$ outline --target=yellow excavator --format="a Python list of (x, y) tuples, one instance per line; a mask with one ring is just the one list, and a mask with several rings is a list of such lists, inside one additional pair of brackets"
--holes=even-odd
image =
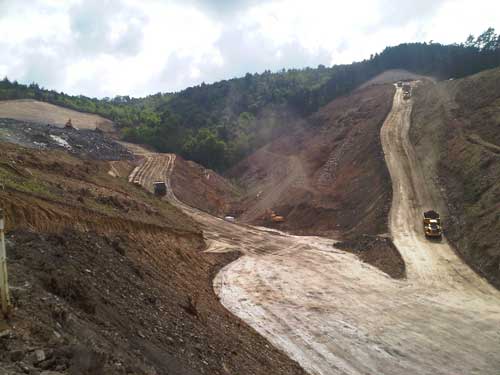
[(282, 216), (278, 215), (272, 210), (267, 210), (266, 213), (268, 215), (266, 215), (270, 220), (271, 222), (276, 223), (281, 223), (285, 222), (285, 218)]

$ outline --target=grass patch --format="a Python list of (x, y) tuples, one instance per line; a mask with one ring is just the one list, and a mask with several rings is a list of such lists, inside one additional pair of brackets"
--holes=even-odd
[(0, 165), (0, 183), (4, 189), (10, 189), (33, 194), (42, 195), (54, 198), (54, 194), (50, 190), (48, 186), (34, 177), (25, 177), (18, 174), (3, 165)]

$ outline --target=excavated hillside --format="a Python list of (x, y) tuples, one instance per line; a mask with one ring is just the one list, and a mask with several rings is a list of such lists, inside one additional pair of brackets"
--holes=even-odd
[(283, 136), (259, 150), (233, 168), (228, 174), (237, 178), (248, 189), (243, 205), (246, 209), (239, 219), (248, 223), (272, 226), (266, 211), (272, 210), (286, 218), (286, 222), (278, 224), (280, 229), (300, 234), (350, 237), (365, 234), (374, 235), (387, 232), (387, 218), (391, 196), (390, 178), (385, 163), (380, 140), (380, 127), (391, 108), (394, 91), (393, 85), (373, 85), (333, 101), (301, 124), (295, 125), (297, 130)]
[(178, 156), (171, 177), (171, 184), (177, 198), (189, 205), (216, 216), (235, 215), (235, 213), (240, 213), (242, 209), (239, 201), (242, 194), (240, 189), (237, 186), (214, 171), (206, 168), (194, 162), (185, 160)]
[(500, 288), (500, 94), (500, 69), (494, 69), (463, 79), (446, 81), (434, 85), (430, 84), (422, 86), (415, 91), (412, 118), (411, 138), (417, 153), (425, 166), (424, 170), (427, 176), (435, 176), (448, 206), (441, 208), (445, 214), (444, 228), (447, 236), (459, 253), (472, 267), (485, 276), (496, 286)]
[(10, 320), (0, 326), (0, 374), (38, 374), (48, 370), (66, 374), (270, 374), (305, 374), (301, 368), (245, 324), (222, 307), (212, 289), (212, 278), (220, 268), (236, 258), (237, 254), (210, 254), (203, 251), (206, 247), (201, 230), (194, 221), (166, 201), (158, 199), (143, 189), (128, 182), (127, 178), (134, 166), (128, 161), (112, 162), (81, 159), (64, 151), (29, 149), (7, 143), (0, 143), (0, 205), (7, 214), (7, 246), (12, 298), (15, 307)]

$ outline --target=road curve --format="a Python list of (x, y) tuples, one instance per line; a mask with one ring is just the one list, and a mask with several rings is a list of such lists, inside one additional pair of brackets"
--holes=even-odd
[[(446, 242), (436, 243), (427, 242), (421, 233), (420, 218), (422, 208), (442, 207), (437, 188), (423, 182), (419, 163), (408, 140), (412, 101), (404, 102), (399, 89), (395, 94), (393, 107), (382, 128), (381, 137), (394, 191), (390, 220), (391, 233), (407, 264), (408, 280), (393, 280), (375, 268), (361, 262), (354, 256), (335, 249), (331, 239), (293, 236), (266, 229), (228, 223), (180, 203), (170, 191), (168, 199), (199, 221), (210, 244), (209, 251), (241, 251), (244, 255), (221, 270), (214, 281), (214, 288), (224, 306), (241, 318), (298, 362), (311, 374), (320, 375), (345, 374), (420, 374), (439, 375), (466, 374), (499, 375), (500, 364), (500, 294), (464, 265)], [(130, 178), (151, 190), (153, 180), (164, 179), (167, 183), (175, 161), (174, 155), (150, 154)]]

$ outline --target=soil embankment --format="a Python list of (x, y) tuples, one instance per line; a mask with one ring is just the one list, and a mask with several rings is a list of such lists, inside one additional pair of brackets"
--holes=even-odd
[(112, 165), (108, 162), (79, 159), (61, 151), (28, 149), (2, 142), (0, 149), (0, 205), (7, 214), (7, 248), (14, 310), (6, 332), (3, 326), (0, 341), (0, 373), (18, 374), (54, 371), (64, 374), (214, 374), (304, 374), (303, 370), (254, 331), (222, 307), (212, 289), (212, 276), (223, 266), (236, 258), (237, 254), (209, 254), (203, 252), (206, 245), (198, 225), (181, 211), (144, 190), (129, 183), (127, 174), (134, 168), (125, 161)]
[(171, 185), (176, 197), (185, 203), (216, 216), (222, 217), (226, 215), (234, 216), (242, 211), (239, 202), (241, 191), (236, 186), (212, 170), (207, 169), (200, 165), (177, 156), (175, 164), (171, 176)]
[(444, 226), (446, 236), (465, 260), (476, 270), (500, 287), (500, 187), (500, 133), (499, 129), (500, 113), (500, 70), (496, 69), (458, 80), (441, 82), (435, 85), (430, 84), (422, 86), (415, 91), (414, 99), (415, 103), (412, 115), (412, 129), (410, 135), (418, 157), (422, 160), (425, 179), (438, 187), (446, 206), (441, 207), (445, 215)]
[[(335, 100), (312, 116), (294, 132), (284, 135), (256, 152), (233, 168), (228, 174), (237, 178), (247, 189), (243, 204), (245, 210), (239, 219), (244, 222), (274, 227), (297, 234), (334, 236), (351, 236), (363, 234), (377, 234), (387, 232), (387, 218), (391, 196), (391, 188), (379, 136), (381, 126), (391, 106), (394, 89), (392, 85), (376, 85), (357, 91), (351, 95)], [(265, 211), (270, 209), (285, 217), (286, 222), (278, 225), (272, 223)]]

